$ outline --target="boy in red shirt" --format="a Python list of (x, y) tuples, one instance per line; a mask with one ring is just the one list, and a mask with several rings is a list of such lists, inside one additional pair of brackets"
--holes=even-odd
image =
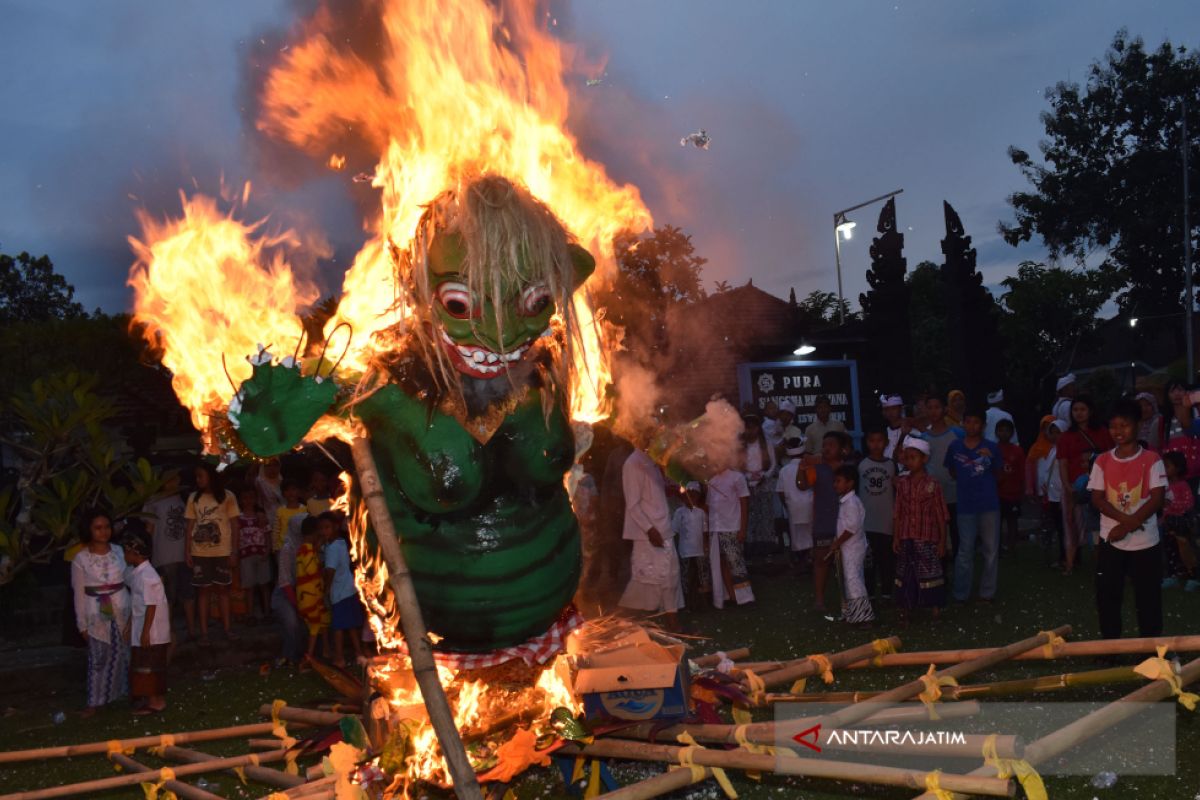
[(1009, 419), (1000, 419), (994, 427), (999, 446), (1002, 463), (1002, 467), (997, 476), (997, 486), (1000, 503), (1002, 535), (1002, 552), (1006, 552), (1015, 545), (1018, 535), (1018, 525), (1024, 489), (1025, 467), (1025, 453), (1019, 445), (1012, 442), (1015, 432), (1014, 424)]
[(1140, 637), (1154, 637), (1162, 634), (1162, 550), (1156, 516), (1163, 505), (1167, 483), (1163, 462), (1157, 454), (1141, 447), (1136, 440), (1141, 415), (1140, 406), (1123, 400), (1110, 415), (1108, 432), (1116, 447), (1097, 456), (1087, 485), (1094, 507), (1100, 512), (1100, 541), (1097, 548), (1096, 601), (1102, 638), (1112, 639), (1121, 637), (1121, 612), (1125, 580), (1132, 580)]

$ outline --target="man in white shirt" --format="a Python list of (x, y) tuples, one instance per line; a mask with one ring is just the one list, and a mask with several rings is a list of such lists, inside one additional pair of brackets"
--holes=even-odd
[(986, 411), (984, 438), (993, 442), (998, 441), (996, 434), (996, 426), (1002, 420), (1007, 420), (1013, 424), (1014, 430), (1011, 443), (1019, 445), (1019, 441), (1013, 416), (1003, 408), (1004, 398), (1004, 393), (1001, 389), (988, 394), (987, 399), (989, 405)]
[(710, 537), (710, 557), (713, 573), (713, 602), (715, 607), (722, 608), (726, 599), (731, 597), (739, 605), (755, 602), (745, 565), (743, 549), (748, 528), (750, 491), (744, 474), (738, 470), (726, 469), (708, 480), (707, 500)]
[(793, 558), (802, 563), (813, 546), (812, 530), (813, 512), (813, 492), (811, 488), (802, 490), (797, 486), (797, 472), (803, 466), (802, 457), (805, 452), (804, 442), (801, 438), (788, 439), (786, 454), (791, 458), (780, 470), (776, 486), (776, 491), (787, 511), (789, 523), (790, 548), (793, 553)]
[(635, 449), (622, 466), (622, 483), (625, 501), (623, 538), (633, 542), (630, 565), (631, 577), (619, 601), (621, 607), (635, 611), (664, 612), (668, 628), (677, 629), (677, 612), (683, 603), (679, 561), (674, 545), (674, 536), (671, 528), (663, 476), (657, 464), (642, 449)]

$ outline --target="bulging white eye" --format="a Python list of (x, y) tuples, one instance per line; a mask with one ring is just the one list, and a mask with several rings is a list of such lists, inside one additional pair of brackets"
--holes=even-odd
[(463, 284), (455, 282), (447, 282), (440, 285), (437, 289), (438, 300), (449, 315), (457, 319), (467, 319), (473, 316), (473, 310), (469, 288)]
[(524, 316), (533, 317), (541, 315), (553, 303), (553, 297), (547, 286), (530, 286), (522, 292), (521, 305), (521, 312)]

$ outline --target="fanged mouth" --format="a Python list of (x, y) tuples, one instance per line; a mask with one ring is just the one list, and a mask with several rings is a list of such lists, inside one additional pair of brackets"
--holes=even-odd
[(451, 339), (444, 329), (440, 331), (444, 347), (459, 371), (470, 376), (480, 378), (489, 378), (496, 377), (509, 366), (521, 360), (533, 344), (532, 340), (506, 353), (500, 353), (483, 347), (472, 345), (460, 345)]

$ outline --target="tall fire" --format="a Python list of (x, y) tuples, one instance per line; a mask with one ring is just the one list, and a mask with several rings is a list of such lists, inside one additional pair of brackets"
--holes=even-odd
[[(435, 444), (487, 460), (489, 450), (506, 445), (505, 430), (545, 389), (536, 423), (554, 431), (554, 374), (561, 368), (564, 414), (579, 425), (604, 419), (613, 332), (590, 301), (590, 290), (612, 273), (614, 235), (648, 228), (652, 220), (635, 187), (613, 183), (601, 165), (584, 157), (566, 126), (573, 50), (550, 34), (555, 20), (536, 2), (382, 0), (372, 3), (324, 3), (294, 33), (261, 85), (259, 130), (304, 152), (328, 169), (342, 171), (351, 151), (369, 150), (376, 164), (361, 180), (379, 191), (380, 208), (364, 223), (370, 237), (345, 275), (338, 309), (324, 327), (326, 342), (301, 343), (301, 317), (318, 293), (293, 273), (288, 259), (308, 238), (296, 233), (268, 234), (264, 225), (244, 223), (206, 196), (183, 197), (183, 216), (162, 221), (143, 214), (130, 281), (135, 291), (135, 314), (173, 374), (174, 388), (213, 452), (270, 455), (299, 443), (387, 430), (405, 411), (416, 369), (441, 402), (437, 411), (458, 423)], [(555, 592), (528, 601), (529, 613), (503, 616), (463, 588), (443, 592), (446, 571), (475, 570), (480, 582), (493, 581), (498, 606), (518, 604), (527, 553), (502, 551), (461, 561), (409, 554), (431, 633), (446, 637), (439, 673), (478, 770), (525, 768), (512, 742), (514, 729), (546, 735), (554, 709), (579, 710), (547, 641), (559, 641), (573, 626), (567, 606), (578, 571), (578, 533), (560, 482), (534, 489), (547, 508), (539, 519), (521, 522), (514, 503), (512, 540), (527, 536), (520, 525), (567, 531), (546, 545), (544, 559), (557, 559)], [(385, 759), (399, 786), (412, 779), (446, 781), (446, 770), (408, 670), (385, 564), (373, 545), (364, 509), (348, 508), (359, 592), (384, 657), (373, 662), (368, 677), (379, 698), (369, 712), (391, 730)], [(436, 473), (419, 475), (436, 509), (470, 507), (456, 492), (488, 494), (495, 506), (509, 508), (512, 477)], [(388, 495), (405, 546), (435, 549), (454, 534), (444, 527), (427, 530), (423, 495), (406, 484)], [(480, 255), (495, 237), (470, 238), (479, 226), (510, 231), (513, 218), (536, 231), (515, 234), (504, 270)], [(514, 387), (504, 406), (480, 411), (470, 392), (493, 377)], [(570, 464), (569, 429), (542, 449), (560, 478)], [(299, 433), (264, 429), (259, 418), (283, 419)], [(383, 458), (401, 458), (377, 432), (372, 445)], [(326, 405), (304, 418), (303, 407), (327, 396)], [(284, 383), (298, 387), (294, 396), (281, 395)], [(417, 369), (400, 358), (416, 352)]]

